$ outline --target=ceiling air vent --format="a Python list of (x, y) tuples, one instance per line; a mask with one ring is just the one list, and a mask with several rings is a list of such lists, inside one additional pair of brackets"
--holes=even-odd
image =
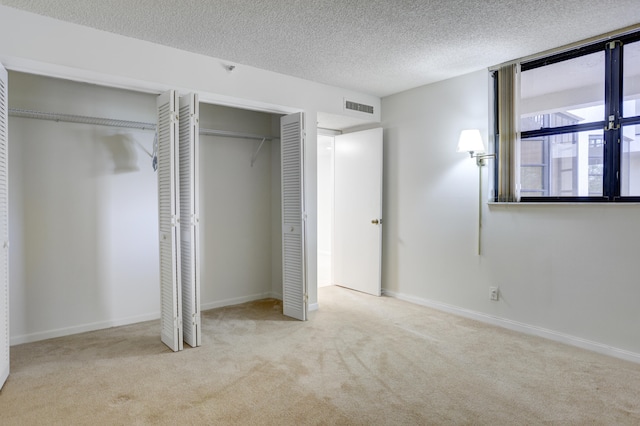
[(369, 105), (359, 103), (347, 100), (345, 100), (345, 108), (349, 110), (357, 111), (372, 114), (374, 113), (374, 107)]

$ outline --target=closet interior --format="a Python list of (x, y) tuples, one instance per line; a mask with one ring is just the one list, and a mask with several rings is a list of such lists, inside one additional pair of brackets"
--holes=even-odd
[[(158, 206), (158, 181), (153, 166), (157, 95), (14, 72), (9, 73), (9, 109), (10, 325), (11, 343), (15, 344), (158, 318), (160, 312)], [(282, 298), (282, 273), (280, 115), (199, 103), (199, 176), (200, 306), (202, 310), (269, 297)]]

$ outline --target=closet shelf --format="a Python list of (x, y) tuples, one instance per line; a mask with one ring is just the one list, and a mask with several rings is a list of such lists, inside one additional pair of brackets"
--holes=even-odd
[[(53, 113), (12, 108), (9, 108), (9, 116), (14, 117), (38, 119), (60, 122), (64, 122), (85, 124), (106, 126), (124, 128), (129, 128), (145, 130), (156, 130), (156, 123), (143, 122), (123, 120), (67, 114)], [(270, 141), (278, 138), (273, 136), (220, 130), (212, 129), (200, 128), (199, 134), (203, 135), (236, 138), (258, 140), (266, 140)]]
[(270, 141), (274, 139), (280, 139), (273, 136), (247, 133), (236, 132), (212, 129), (200, 128), (200, 135), (218, 136), (225, 137), (238, 138), (247, 139), (262, 140), (266, 140)]
[(156, 123), (151, 123), (113, 119), (66, 114), (52, 113), (19, 109), (9, 108), (9, 116), (14, 117), (29, 118), (53, 121), (85, 124), (137, 129), (146, 130), (156, 130)]

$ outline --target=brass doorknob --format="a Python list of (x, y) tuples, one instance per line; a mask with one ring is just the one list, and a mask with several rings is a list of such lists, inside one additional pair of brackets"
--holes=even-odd
[(370, 222), (375, 225), (379, 224), (379, 220), (378, 219), (374, 219)]

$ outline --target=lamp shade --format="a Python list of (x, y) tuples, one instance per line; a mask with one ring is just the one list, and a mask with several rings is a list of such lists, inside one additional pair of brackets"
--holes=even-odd
[(457, 152), (484, 152), (485, 150), (482, 140), (481, 134), (478, 129), (471, 129), (467, 130), (464, 130), (461, 132), (457, 148)]

